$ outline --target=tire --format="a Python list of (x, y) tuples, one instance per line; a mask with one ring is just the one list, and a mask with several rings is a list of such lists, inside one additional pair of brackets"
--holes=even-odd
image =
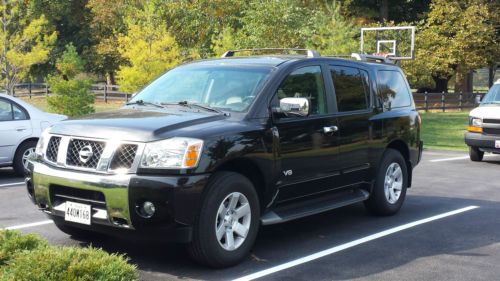
[[(400, 209), (405, 199), (408, 182), (408, 172), (406, 162), (405, 160), (399, 151), (392, 149), (387, 149), (383, 156), (377, 175), (373, 189), (368, 200), (365, 201), (365, 205), (369, 211), (377, 215), (387, 216), (396, 214)], [(397, 172), (399, 168), (401, 172)], [(399, 194), (397, 191), (399, 187)]]
[(482, 161), (484, 156), (484, 152), (479, 150), (479, 148), (471, 146), (469, 148), (469, 152), (470, 160), (474, 162), (478, 162)]
[(26, 141), (19, 146), (14, 157), (13, 166), (15, 173), (20, 176), (24, 176), (26, 171), (26, 169), (24, 165), (24, 161), (27, 161), (25, 157), (27, 152), (28, 154), (30, 150), (34, 153), (35, 148), (37, 143), (36, 141)]
[[(260, 209), (258, 196), (254, 187), (250, 180), (240, 174), (232, 172), (217, 172), (211, 179), (206, 188), (201, 208), (199, 213), (193, 226), (193, 239), (187, 246), (188, 252), (192, 259), (201, 264), (216, 268), (223, 268), (238, 264), (248, 255), (253, 246), (258, 232), (260, 216)], [(232, 209), (240, 211), (244, 216), (239, 219), (237, 214), (222, 216)], [(243, 234), (241, 227), (236, 225), (249, 226), (243, 230), (247, 230), (246, 237), (240, 236), (236, 230), (237, 227)], [(234, 208), (228, 206), (233, 199), (238, 199)], [(219, 228), (221, 235), (219, 240), (216, 233)], [(250, 210), (241, 207), (248, 203)], [(233, 249), (229, 249), (231, 239), (233, 242)], [(227, 238), (231, 236), (231, 232), (233, 239)], [(229, 226), (236, 226), (230, 229)]]
[(73, 237), (73, 238), (86, 240), (88, 239), (100, 237), (105, 236), (102, 234), (82, 229), (75, 227), (62, 223), (54, 221), (55, 226), (61, 231)]

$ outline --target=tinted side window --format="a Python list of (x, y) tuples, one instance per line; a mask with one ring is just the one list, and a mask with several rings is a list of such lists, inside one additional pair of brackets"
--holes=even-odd
[(353, 67), (336, 66), (331, 69), (332, 78), (334, 85), (338, 110), (340, 112), (352, 111), (365, 109), (368, 107), (367, 82), (367, 76), (365, 72)]
[(13, 114), (14, 120), (26, 120), (27, 118), (25, 111), (16, 105), (13, 104), (12, 106), (13, 108)]
[(408, 88), (404, 78), (400, 72), (394, 71), (378, 71), (377, 77), (378, 85), (379, 97), (383, 104), (384, 108), (394, 108), (410, 106), (411, 104), (411, 99), (410, 92)]
[(13, 118), (12, 110), (12, 106), (10, 102), (0, 99), (0, 121), (11, 121)]
[(289, 98), (305, 98), (309, 99), (311, 111), (311, 115), (327, 114), (327, 103), (326, 96), (322, 74), (320, 66), (309, 66), (307, 67), (299, 68), (287, 76), (278, 89), (277, 92), (278, 99)]

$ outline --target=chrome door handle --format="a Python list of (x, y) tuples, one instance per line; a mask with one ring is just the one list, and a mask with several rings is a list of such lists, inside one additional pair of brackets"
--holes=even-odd
[(328, 127), (323, 127), (323, 133), (326, 134), (334, 133), (338, 131), (338, 127), (336, 126), (332, 126)]
[(25, 127), (20, 127), (16, 128), (16, 132), (17, 131), (19, 132), (24, 131), (28, 129)]

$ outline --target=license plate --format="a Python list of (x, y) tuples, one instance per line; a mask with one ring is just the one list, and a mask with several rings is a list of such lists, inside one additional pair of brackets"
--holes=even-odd
[(83, 204), (67, 201), (65, 204), (65, 220), (68, 221), (83, 224), (90, 225), (91, 223), (91, 206), (89, 205)]
[(495, 143), (495, 148), (500, 148), (500, 140), (496, 140)]

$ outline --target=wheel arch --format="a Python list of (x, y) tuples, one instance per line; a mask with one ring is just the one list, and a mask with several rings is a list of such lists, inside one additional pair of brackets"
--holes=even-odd
[(26, 139), (25, 139), (17, 145), (17, 147), (12, 158), (13, 158), (14, 161), (14, 159), (19, 150), (22, 145), (26, 143), (31, 141), (38, 142), (38, 139), (40, 138), (34, 137), (30, 137)]
[(408, 146), (407, 143), (400, 139), (397, 139), (392, 141), (386, 146), (386, 150), (389, 149), (393, 149), (399, 151), (405, 160), (407, 168), (408, 178), (408, 187), (411, 187), (412, 183), (412, 164), (410, 160), (410, 151)]
[(253, 160), (246, 158), (237, 158), (228, 161), (222, 164), (216, 168), (214, 172), (224, 171), (228, 171), (238, 173), (246, 177), (251, 181), (253, 185), (256, 190), (259, 200), (261, 210), (265, 209), (266, 204), (267, 184), (265, 180), (265, 175), (261, 168)]

